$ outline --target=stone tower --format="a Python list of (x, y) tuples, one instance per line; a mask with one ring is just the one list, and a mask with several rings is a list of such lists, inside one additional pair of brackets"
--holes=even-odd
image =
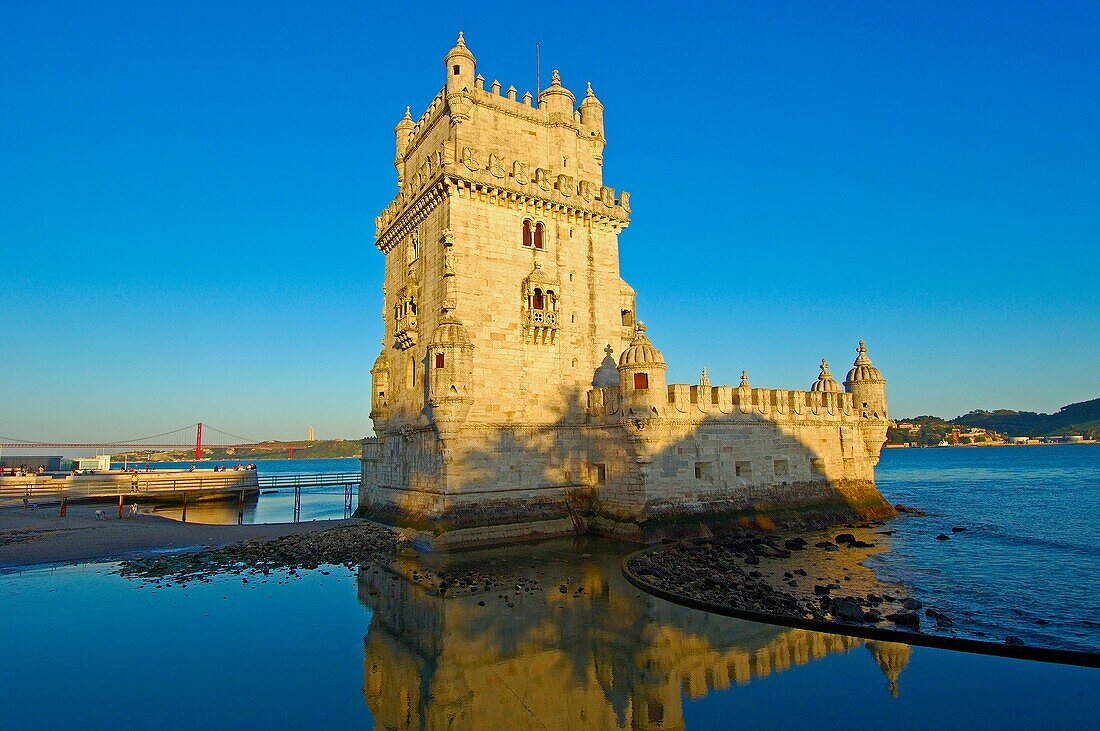
[[(583, 447), (569, 436), (585, 423), (586, 395), (609, 347), (619, 353), (634, 338), (635, 296), (619, 275), (618, 235), (629, 223), (629, 196), (603, 185), (603, 107), (590, 87), (579, 105), (554, 70), (550, 85), (533, 97), (510, 88), (502, 95), (498, 80), (487, 86), (462, 35), (444, 58), (445, 85), (418, 121), (407, 110), (395, 128), (396, 197), (376, 220), (376, 245), (385, 255), (383, 350), (374, 364), (371, 414), (375, 427), (378, 459), (370, 512), (384, 512), (413, 504), (422, 517), (434, 519), (464, 501), (448, 498), (475, 484), (482, 490), (493, 482), (536, 490), (574, 485), (586, 480)], [(560, 461), (558, 470), (532, 470), (527, 451), (548, 452)], [(511, 436), (495, 433), (515, 454), (503, 454), (487, 442), (490, 427), (518, 430)], [(543, 435), (535, 445), (530, 435)]]
[(554, 70), (548, 88), (524, 93), (482, 77), (462, 35), (444, 58), (444, 85), (418, 120), (407, 109), (395, 127), (396, 196), (375, 220), (376, 247), (385, 255), (382, 349), (373, 366), (371, 411), (376, 437), (365, 441), (359, 513), (421, 531), (442, 545), (466, 545), (585, 531), (638, 539), (705, 520), (719, 525), (763, 510), (770, 515), (812, 513), (817, 518), (880, 517), (893, 511), (874, 486), (874, 470), (887, 428), (885, 379), (870, 363), (863, 345), (842, 390), (822, 360), (820, 376), (808, 392), (752, 387), (743, 372), (740, 386), (712, 386), (705, 370), (698, 384), (666, 384), (666, 360), (636, 316), (635, 292), (619, 275), (618, 235), (630, 224), (630, 196), (603, 183), (604, 109), (589, 84), (580, 103)]

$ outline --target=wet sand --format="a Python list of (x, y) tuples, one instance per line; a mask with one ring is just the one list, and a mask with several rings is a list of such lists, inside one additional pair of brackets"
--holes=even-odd
[[(64, 518), (60, 517), (57, 506), (47, 506), (25, 511), (22, 507), (0, 508), (0, 569), (41, 564), (117, 559), (160, 550), (218, 548), (250, 540), (268, 540), (290, 535), (310, 533), (363, 522), (355, 519), (315, 521), (296, 523), (238, 525), (210, 525), (180, 522), (149, 514), (117, 519), (117, 509), (109, 505), (71, 504)], [(96, 509), (105, 510), (107, 519), (95, 519)]]

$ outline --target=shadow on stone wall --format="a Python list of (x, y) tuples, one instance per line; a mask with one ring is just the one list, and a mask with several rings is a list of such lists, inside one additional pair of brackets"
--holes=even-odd
[[(470, 572), (479, 576), (478, 592), (459, 586), (445, 596), (380, 568), (362, 567), (359, 578), (359, 600), (374, 611), (364, 643), (364, 697), (378, 727), (405, 729), (515, 728), (519, 727), (683, 729), (683, 702), (742, 685), (834, 653), (846, 653), (864, 643), (859, 639), (747, 622), (692, 610), (640, 593), (624, 580), (617, 567), (624, 551), (621, 545), (561, 539), (536, 545), (403, 559), (396, 570), (407, 577), (431, 560), (455, 573)], [(896, 694), (898, 676), (910, 658), (908, 645), (865, 643)], [(506, 590), (481, 591), (484, 578), (501, 580)]]
[[(377, 506), (366, 512), (437, 533), (468, 527), (569, 520), (578, 532), (593, 530), (641, 540), (649, 534), (694, 535), (736, 525), (770, 528), (773, 523), (834, 522), (891, 516), (894, 511), (874, 486), (872, 464), (857, 426), (822, 422), (791, 435), (762, 415), (738, 413), (733, 417), (706, 416), (699, 422), (650, 418), (643, 413), (624, 419), (620, 428), (591, 427), (576, 418), (582, 406), (577, 400), (562, 407), (557, 421), (528, 428), (465, 428), (453, 438), (443, 440), (439, 466), (427, 464), (424, 477), (446, 472), (447, 495), (437, 491), (429, 501), (414, 491), (395, 505)], [(738, 477), (738, 462), (749, 462), (749, 472)], [(834, 442), (821, 453), (816, 448), (823, 438)], [(433, 432), (420, 432), (430, 443)], [(604, 465), (603, 483), (597, 465)]]

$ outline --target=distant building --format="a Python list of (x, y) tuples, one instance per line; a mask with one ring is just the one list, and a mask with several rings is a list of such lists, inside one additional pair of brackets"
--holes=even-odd
[(307, 434), (307, 441), (311, 442), (315, 441), (315, 435), (314, 428), (312, 425), (308, 427)]
[(0, 467), (7, 468), (16, 468), (25, 467), (29, 470), (37, 471), (40, 466), (47, 471), (62, 471), (63, 456), (37, 456), (11, 455), (0, 458)]
[(81, 470), (98, 470), (105, 471), (110, 470), (111, 464), (111, 455), (97, 455), (93, 457), (81, 457), (76, 459), (76, 469)]

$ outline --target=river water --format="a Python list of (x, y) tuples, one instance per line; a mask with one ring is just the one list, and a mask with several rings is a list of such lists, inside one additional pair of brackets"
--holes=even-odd
[(247, 577), (224, 576), (205, 583), (157, 588), (113, 575), (114, 564), (35, 569), (0, 577), (0, 624), (5, 630), (0, 728), (279, 728), (341, 727), (392, 729), (708, 729), (733, 727), (851, 729), (1094, 727), (1100, 712), (1100, 670), (1005, 659), (862, 640), (741, 621), (690, 610), (643, 594), (622, 579), (618, 562), (629, 547), (600, 542), (557, 541), (450, 557), (509, 579), (505, 592), (457, 593), (441, 599), (385, 569), (369, 567)]
[[(1032, 644), (1100, 652), (1100, 543), (1096, 533), (1100, 512), (1100, 445), (1057, 445), (1024, 447), (885, 449), (875, 475), (881, 491), (892, 502), (915, 506), (927, 512), (926, 517), (901, 517), (887, 526), (894, 531), (889, 551), (872, 557), (869, 564), (883, 578), (907, 584), (916, 598), (959, 619), (960, 634), (999, 641), (1011, 633)], [(952, 537), (947, 541), (935, 540), (940, 533)], [(954, 527), (964, 528), (965, 532), (951, 533)]]
[[(890, 522), (889, 550), (871, 557), (869, 564), (882, 579), (905, 584), (913, 596), (957, 619), (957, 635), (1000, 641), (1010, 633), (1030, 644), (1100, 652), (1100, 553), (1095, 526), (1100, 517), (1100, 445), (1055, 445), (1047, 446), (884, 450), (876, 474), (879, 488), (891, 503), (903, 503), (927, 511), (924, 517), (904, 516)], [(293, 489), (282, 489), (246, 504), (244, 522), (287, 522), (293, 518)], [(353, 459), (275, 460), (258, 462), (260, 474), (357, 471), (360, 463)], [(344, 518), (343, 489), (338, 487), (302, 492), (301, 520)], [(188, 508), (188, 521), (236, 524), (238, 506), (232, 501), (194, 504)], [(179, 519), (179, 505), (159, 508), (158, 513)], [(951, 536), (949, 541), (935, 540), (940, 533)], [(186, 467), (189, 462), (157, 467)], [(953, 534), (954, 526), (966, 529)]]
[[(117, 576), (114, 563), (38, 568), (0, 575), (0, 625), (5, 632), (0, 670), (0, 728), (294, 728), (342, 724), (381, 729), (554, 728), (712, 729), (748, 725), (769, 728), (1094, 728), (1100, 715), (1100, 670), (998, 658), (855, 639), (723, 618), (670, 604), (635, 590), (620, 576), (619, 561), (632, 548), (603, 541), (567, 541), (404, 560), (397, 567), (407, 572), (416, 561), (464, 563), (506, 578), (509, 590), (437, 596), (377, 566), (233, 578), (158, 587)], [(1097, 516), (1098, 446), (901, 450), (885, 451), (878, 475), (887, 499), (924, 508), (928, 517), (892, 520), (889, 550), (872, 558), (876, 571), (910, 584), (915, 596), (1001, 635), (1006, 625), (1029, 641), (1097, 650), (1097, 553), (1090, 540)], [(250, 520), (287, 520), (291, 512), (283, 495), (260, 495)], [(329, 462), (285, 461), (259, 463), (263, 471), (346, 470), (355, 460)], [(341, 517), (343, 492), (315, 499), (314, 517)], [(947, 542), (933, 538), (955, 526), (967, 528)]]

